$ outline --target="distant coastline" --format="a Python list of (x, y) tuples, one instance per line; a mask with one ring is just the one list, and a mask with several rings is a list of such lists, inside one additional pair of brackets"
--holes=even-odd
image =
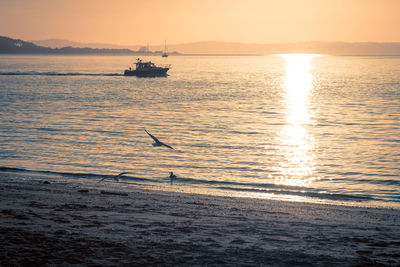
[[(7, 54), (42, 55), (149, 55), (147, 56), (161, 55), (163, 51), (152, 51), (140, 49), (136, 51), (128, 49), (95, 48), (85, 47), (76, 47), (68, 46), (60, 48), (55, 48), (40, 46), (35, 44), (31, 42), (27, 42), (19, 39), (14, 39), (2, 36), (0, 36), (0, 54)], [(179, 54), (176, 52), (169, 53), (173, 55)]]
[[(259, 44), (224, 42), (195, 42), (193, 43), (177, 44), (168, 46), (170, 51), (169, 55), (180, 56), (178, 55), (193, 56), (257, 56), (273, 54), (281, 54), (300, 53), (355, 56), (396, 56), (400, 55), (400, 42), (388, 43), (365, 42), (361, 43), (331, 42), (305, 42), (291, 43), (269, 44)], [(162, 53), (162, 46), (126, 46), (107, 44), (101, 44), (81, 43), (58, 39), (54, 39), (28, 42), (23, 40), (0, 36), (0, 54), (22, 54), (27, 55), (31, 54), (50, 55), (129, 55), (152, 56), (160, 56)]]
[(236, 43), (220, 42), (199, 42), (176, 45), (168, 45), (172, 49), (186, 55), (260, 55), (283, 54), (299, 53), (312, 54), (341, 55), (377, 55), (375, 56), (385, 55), (389, 56), (396, 55), (400, 55), (400, 42), (392, 43), (379, 43), (369, 42), (357, 43), (335, 42), (306, 42), (288, 43), (266, 44)]

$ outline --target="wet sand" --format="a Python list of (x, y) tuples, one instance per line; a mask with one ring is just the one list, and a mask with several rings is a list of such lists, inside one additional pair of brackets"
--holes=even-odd
[(123, 187), (117, 183), (108, 181), (101, 183), (79, 179), (74, 180), (56, 177), (0, 172), (0, 266), (69, 266), (73, 264), (85, 266), (398, 266), (400, 262), (400, 209), (364, 208), (243, 198), (219, 197), (148, 190), (137, 187)]

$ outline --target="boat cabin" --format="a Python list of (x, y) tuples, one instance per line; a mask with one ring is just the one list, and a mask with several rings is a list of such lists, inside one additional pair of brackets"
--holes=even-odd
[(156, 66), (155, 64), (149, 61), (150, 62), (142, 62), (142, 60), (141, 59), (137, 59), (137, 62), (135, 63), (136, 67), (137, 70), (142, 69), (155, 68)]

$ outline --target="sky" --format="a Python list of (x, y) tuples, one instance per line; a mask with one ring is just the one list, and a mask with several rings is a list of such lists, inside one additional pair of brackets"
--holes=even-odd
[(0, 35), (26, 40), (40, 40), (57, 38), (80, 42), (105, 43), (124, 45), (161, 45), (166, 40), (171, 44), (205, 41), (237, 42), (246, 43), (274, 43), (316, 41), (373, 42), (400, 42), (400, 0), (64, 0), (0, 0)]

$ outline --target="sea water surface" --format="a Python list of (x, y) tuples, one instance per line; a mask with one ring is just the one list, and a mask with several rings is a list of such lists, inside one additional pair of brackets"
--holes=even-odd
[[(204, 56), (146, 57), (142, 59), (173, 65), (167, 77), (149, 78), (124, 77), (122, 73), (135, 59), (127, 56), (0, 56), (0, 164), (2, 171), (36, 171), (90, 179), (101, 179), (124, 171), (131, 172), (123, 180), (124, 186), (132, 183), (152, 186), (164, 190), (174, 190), (227, 195), (285, 199), (289, 200), (362, 205), (374, 204), (400, 208), (400, 56), (331, 56), (309, 55), (235, 56)], [(164, 142), (176, 148), (154, 147), (144, 128)], [(173, 183), (167, 178), (171, 170), (178, 176)]]

